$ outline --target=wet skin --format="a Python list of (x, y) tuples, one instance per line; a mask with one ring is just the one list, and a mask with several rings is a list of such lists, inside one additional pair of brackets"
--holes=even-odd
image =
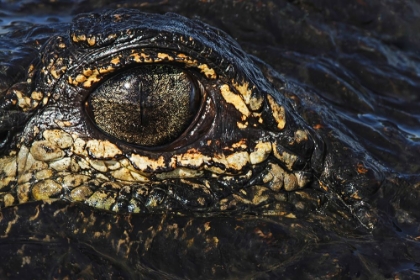
[[(392, 125), (356, 121), (365, 117), (390, 113), (389, 122), (416, 127), (416, 122), (385, 102), (392, 96), (410, 114), (416, 78), (412, 72), (385, 78), (395, 88), (384, 97), (360, 90), (372, 77), (379, 80), (377, 72), (352, 81), (344, 78), (358, 76), (345, 71), (334, 73), (328, 46), (313, 46), (324, 51), (315, 65), (310, 55), (303, 56), (305, 46), (297, 45), (296, 54), (281, 50), (291, 42), (263, 44), (271, 35), (279, 41), (282, 33), (269, 23), (257, 28), (261, 43), (249, 38), (252, 31), (234, 27), (241, 19), (224, 26), (211, 16), (214, 7), (200, 4), (203, 19), (230, 32), (250, 54), (224, 32), (201, 22), (173, 14), (158, 15), (129, 10), (115, 10), (76, 16), (70, 24), (58, 24), (54, 28), (34, 27), (7, 33), (2, 39), (5, 47), (19, 46), (22, 55), (15, 58), (3, 53), (1, 109), (2, 152), (1, 159), (1, 275), (11, 277), (36, 275), (54, 277), (162, 278), (305, 277), (414, 277), (418, 260), (417, 230), (418, 144)], [(258, 15), (281, 14), (281, 7), (249, 4), (237, 7), (239, 19), (251, 12), (261, 24)], [(345, 60), (346, 50), (334, 57), (351, 71), (357, 62)], [(302, 37), (313, 36), (314, 25), (300, 25)], [(350, 47), (352, 55), (362, 55), (365, 45)], [(168, 7), (150, 6), (145, 11), (166, 12)], [(415, 38), (408, 42), (405, 55), (412, 55), (410, 48), (418, 43)], [(192, 16), (186, 7), (172, 6), (174, 10)], [(344, 31), (365, 34), (353, 25)], [(221, 6), (222, 14), (231, 8), (228, 3)], [(325, 38), (322, 27), (314, 33)], [(409, 78), (414, 81), (408, 86), (401, 81)], [(369, 66), (380, 64), (374, 56)], [(161, 101), (176, 94), (181, 95), (167, 101)]]

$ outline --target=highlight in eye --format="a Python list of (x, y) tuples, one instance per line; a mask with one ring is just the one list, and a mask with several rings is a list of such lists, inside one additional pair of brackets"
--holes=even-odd
[(95, 91), (91, 93), (87, 101), (86, 108), (92, 120), (103, 132), (123, 141), (142, 146), (158, 146), (168, 144), (177, 139), (190, 125), (200, 108), (201, 94), (190, 76), (184, 71), (175, 66), (163, 65), (151, 65), (128, 69), (112, 77), (99, 86)]

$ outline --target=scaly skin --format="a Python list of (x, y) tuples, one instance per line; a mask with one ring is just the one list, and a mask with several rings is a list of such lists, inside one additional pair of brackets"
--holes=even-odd
[[(7, 151), (3, 160), (2, 188), (11, 188), (3, 197), (2, 206), (9, 206), (34, 200), (62, 199), (72, 201), (82, 201), (97, 208), (119, 212), (154, 212), (158, 209), (173, 211), (184, 210), (204, 212), (229, 211), (250, 207), (262, 212), (285, 213), (284, 209), (271, 199), (275, 194), (305, 188), (313, 179), (311, 164), (322, 165), (322, 153), (311, 154), (314, 149), (320, 149), (312, 136), (313, 132), (293, 111), (284, 99), (264, 78), (259, 70), (234, 42), (219, 31), (176, 16), (154, 16), (125, 11), (117, 12), (96, 17), (82, 16), (75, 20), (68, 37), (55, 36), (47, 42), (39, 65), (31, 65), (28, 82), (34, 86), (28, 93), (12, 87), (5, 94), (5, 103), (13, 104), (24, 114), (33, 114), (22, 133), (13, 139), (17, 144), (16, 150)], [(84, 100), (92, 90), (111, 75), (129, 67), (151, 64), (181, 65), (194, 75), (203, 88), (202, 109), (192, 131), (185, 132), (180, 140), (155, 148), (136, 146), (110, 138), (91, 124), (84, 110)], [(210, 41), (195, 30), (205, 30), (212, 36), (220, 39), (216, 42)], [(94, 32), (97, 21), (102, 29), (100, 35)], [(165, 192), (160, 202), (155, 189)], [(94, 27), (87, 31), (82, 27), (88, 23)], [(166, 27), (168, 20), (172, 25)]]

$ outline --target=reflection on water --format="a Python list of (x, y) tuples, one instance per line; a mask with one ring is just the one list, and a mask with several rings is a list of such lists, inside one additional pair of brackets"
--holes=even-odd
[[(8, 15), (0, 18), (0, 35), (11, 31), (12, 30), (35, 25), (49, 25), (54, 24), (60, 22), (67, 22), (71, 20), (71, 16), (57, 18), (53, 16), (18, 16)], [(1, 9), (0, 12), (1, 15)]]
[[(386, 118), (382, 118), (372, 114), (359, 114), (358, 116), (361, 121), (367, 124), (369, 124), (369, 126), (377, 128), (386, 126), (389, 122)], [(420, 127), (416, 126), (411, 127), (403, 124), (399, 125), (397, 124), (396, 128), (406, 135), (407, 139), (409, 139), (416, 142), (416, 141), (420, 141)], [(417, 115), (413, 115), (417, 118), (420, 119), (420, 115), (416, 116)]]
[(16, 30), (27, 28), (36, 25), (45, 25), (52, 26), (55, 24), (62, 22), (70, 22), (73, 16), (69, 14), (63, 14), (57, 15), (57, 13), (48, 13), (48, 11), (44, 12), (39, 9), (35, 12), (26, 13), (24, 12), (19, 12), (3, 9), (5, 8), (0, 7), (0, 35), (11, 31)]

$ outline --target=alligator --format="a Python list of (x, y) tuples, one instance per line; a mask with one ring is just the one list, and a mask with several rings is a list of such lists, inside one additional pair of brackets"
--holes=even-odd
[[(418, 237), (419, 142), (414, 133), (404, 133), (400, 126), (416, 127), (419, 123), (414, 114), (420, 100), (413, 93), (420, 86), (418, 74), (406, 65), (394, 78), (366, 68), (373, 66), (363, 59), (365, 75), (357, 75), (360, 64), (342, 54), (360, 55), (380, 65), (384, 56), (389, 64), (393, 55), (412, 57), (418, 38), (410, 39), (392, 53), (375, 47), (379, 36), (333, 19), (339, 31), (347, 31), (347, 38), (335, 37), (341, 49), (333, 61), (327, 55), (303, 56), (300, 51), (308, 47), (293, 36), (282, 38), (286, 31), (273, 20), (305, 12), (305, 20), (292, 22), (301, 28), (302, 37), (317, 36), (314, 52), (332, 47), (318, 38), (328, 37), (315, 4), (242, 2), (204, 3), (191, 1), (184, 4), (152, 2), (140, 4), (131, 3), (94, 10), (96, 3), (81, 3), (70, 23), (49, 17), (46, 24), (11, 24), (1, 37), (0, 76), (0, 275), (4, 278), (32, 278), (183, 279), (254, 278), (258, 279), (299, 278), (414, 278), (419, 274), (420, 248)], [(236, 10), (235, 19), (218, 21), (212, 13), (228, 14)], [(376, 119), (375, 115), (386, 114), (398, 125)], [(379, 82), (375, 95), (369, 96), (368, 85)], [(366, 3), (360, 1), (357, 11), (366, 11)], [(22, 8), (26, 14), (42, 4)], [(297, 48), (295, 53), (286, 49), (287, 43)], [(362, 13), (363, 22), (371, 15)], [(383, 11), (388, 4), (378, 4)]]

